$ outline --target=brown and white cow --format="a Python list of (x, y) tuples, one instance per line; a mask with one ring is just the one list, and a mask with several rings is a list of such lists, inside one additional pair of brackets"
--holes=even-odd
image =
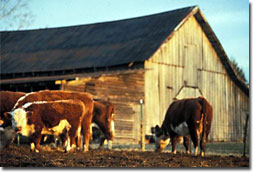
[(54, 135), (57, 137), (64, 132), (68, 141), (66, 146), (65, 144), (65, 150), (68, 151), (74, 147), (75, 143), (75, 138), (77, 137), (80, 144), (81, 132), (81, 124), (83, 119), (85, 115), (85, 106), (83, 102), (79, 100), (58, 100), (56, 101), (40, 101), (30, 102), (25, 104), (21, 107), (15, 109), (9, 113), (12, 119), (12, 126), (15, 131), (23, 135), (31, 138), (31, 150), (38, 152), (41, 139), (43, 134), (49, 134)]
[(102, 132), (104, 136), (100, 138), (100, 148), (102, 148), (104, 144), (104, 141), (107, 140), (108, 142), (108, 148), (110, 149), (112, 148), (112, 144), (111, 142), (113, 141), (115, 133), (114, 124), (115, 116), (116, 112), (115, 107), (111, 102), (103, 100), (95, 100), (94, 103), (93, 120), (92, 120), (99, 128)]
[(5, 127), (4, 128), (11, 125), (11, 121), (6, 118), (6, 116), (4, 116), (4, 112), (8, 112), (11, 111), (14, 106), (19, 98), (25, 95), (27, 93), (21, 92), (4, 91), (0, 91), (0, 123), (1, 127)]
[(29, 93), (19, 99), (15, 105), (13, 109), (14, 110), (21, 107), (25, 104), (30, 102), (39, 101), (46, 101), (67, 100), (71, 100), (69, 99), (76, 100), (80, 100), (84, 103), (85, 107), (85, 113), (84, 117), (82, 121), (82, 129), (81, 129), (84, 141), (82, 142), (85, 144), (84, 149), (84, 151), (88, 151), (89, 147), (89, 143), (91, 135), (91, 129), (92, 119), (93, 115), (94, 103), (92, 95), (89, 94), (84, 92), (67, 91), (57, 90), (41, 90), (43, 91), (33, 92)]
[(195, 154), (196, 156), (198, 153), (199, 140), (200, 142), (201, 156), (205, 156), (205, 145), (208, 139), (208, 136), (210, 132), (212, 120), (212, 107), (206, 99), (202, 97), (197, 98), (185, 99), (174, 101), (169, 107), (166, 113), (165, 118), (160, 129), (160, 136), (158, 140), (157, 138), (156, 145), (156, 150), (162, 150), (165, 146), (163, 145), (168, 144), (168, 139), (169, 137), (172, 144), (172, 153), (176, 153), (175, 147), (178, 140), (179, 136), (184, 136), (184, 145), (187, 153), (189, 153), (189, 136), (193, 142), (195, 150)]

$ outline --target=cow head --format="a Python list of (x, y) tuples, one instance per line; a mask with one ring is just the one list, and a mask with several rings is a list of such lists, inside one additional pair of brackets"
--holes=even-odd
[(155, 131), (156, 139), (155, 148), (156, 146), (155, 151), (161, 151), (169, 144), (170, 140), (169, 136), (166, 131), (166, 130), (161, 127), (161, 128), (157, 125), (156, 124)]
[(22, 108), (18, 108), (11, 112), (10, 113), (12, 117), (12, 121), (11, 119), (13, 129), (18, 133), (19, 133), (25, 136), (29, 136), (30, 134), (34, 132), (34, 125), (29, 125), (28, 122), (32, 116), (33, 114), (34, 113), (30, 111), (26, 111)]
[(106, 127), (108, 131), (106, 132), (105, 133), (105, 138), (109, 140), (113, 140), (115, 133), (115, 127), (114, 122), (116, 113), (115, 112), (115, 108), (113, 107), (107, 107), (107, 122), (106, 126), (107, 125)]

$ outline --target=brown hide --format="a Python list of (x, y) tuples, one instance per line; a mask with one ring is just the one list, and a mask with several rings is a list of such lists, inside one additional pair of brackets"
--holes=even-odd
[(11, 111), (14, 106), (19, 98), (25, 95), (27, 93), (22, 92), (18, 92), (4, 91), (0, 91), (0, 113), (1, 125), (3, 127), (9, 126), (11, 125), (10, 120), (8, 120), (4, 114), (4, 112), (8, 112)]
[(36, 147), (37, 151), (38, 150), (42, 134), (42, 129), (45, 128), (52, 128), (58, 125), (61, 120), (67, 120), (71, 127), (68, 133), (68, 135), (70, 138), (70, 145), (74, 144), (77, 132), (78, 127), (81, 127), (81, 122), (85, 114), (85, 107), (82, 101), (78, 100), (65, 100), (61, 101), (51, 101), (40, 103), (36, 103), (32, 104), (26, 108), (23, 109), (30, 114), (26, 116), (28, 120), (27, 124), (30, 125), (34, 124), (35, 128), (35, 133), (32, 134), (31, 138), (34, 143), (35, 143)]
[(103, 145), (105, 139), (109, 140), (113, 140), (113, 135), (110, 130), (110, 124), (111, 120), (114, 120), (115, 116), (112, 119), (112, 114), (115, 114), (116, 112), (115, 107), (111, 102), (102, 100), (97, 100), (95, 101), (94, 102), (93, 120), (93, 122), (97, 124), (105, 136), (105, 138), (102, 138), (101, 143), (100, 141), (100, 146), (104, 146)]
[(94, 103), (92, 95), (82, 92), (67, 91), (55, 90), (42, 90), (44, 91), (35, 92), (28, 94), (27, 95), (24, 99), (18, 101), (14, 108), (22, 107), (25, 103), (29, 102), (40, 101), (45, 101), (64, 100), (72, 99), (77, 100), (81, 100), (84, 104), (86, 109), (85, 110), (85, 115), (82, 122), (82, 134), (84, 135), (85, 151), (88, 151), (89, 146), (89, 142), (91, 134), (90, 129), (92, 122)]
[[(165, 134), (169, 134), (171, 139), (172, 147), (172, 152), (176, 151), (175, 150), (175, 146), (177, 141), (178, 134), (174, 132), (172, 128), (171, 129), (171, 124), (174, 128), (178, 126), (184, 122), (186, 122), (186, 123), (188, 127), (189, 133), (194, 145), (194, 147), (198, 147), (198, 142), (200, 141), (201, 152), (205, 153), (205, 144), (207, 140), (208, 136), (210, 132), (212, 120), (212, 107), (208, 101), (205, 98), (201, 97), (197, 97), (199, 98), (186, 99), (178, 100), (172, 103), (169, 107), (166, 113), (165, 118), (162, 125), (162, 129)], [(184, 144), (186, 148), (186, 151), (188, 151), (189, 137), (185, 136), (187, 137), (184, 137)], [(202, 134), (198, 135), (198, 133), (199, 132)]]

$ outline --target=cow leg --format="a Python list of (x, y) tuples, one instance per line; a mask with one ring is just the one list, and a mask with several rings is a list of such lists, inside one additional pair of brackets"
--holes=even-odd
[(80, 151), (81, 149), (81, 141), (82, 143), (81, 138), (81, 125), (80, 125), (77, 130), (77, 147)]
[(203, 134), (203, 136), (200, 140), (200, 147), (201, 153), (200, 153), (202, 157), (205, 156), (205, 147), (207, 138), (205, 132), (201, 133)]
[(33, 135), (32, 138), (31, 147), (31, 151), (33, 151), (37, 153), (39, 152), (39, 148), (42, 135), (40, 134), (42, 133), (37, 133)]
[(191, 138), (192, 142), (193, 141), (195, 156), (199, 155), (198, 154), (198, 145), (199, 147), (198, 143), (199, 139), (199, 135), (198, 134), (195, 125), (193, 128), (191, 125), (191, 128), (188, 124), (189, 128), (189, 130)]
[(86, 153), (89, 149), (89, 143), (92, 131), (90, 130), (92, 129), (91, 125), (88, 125), (88, 127), (85, 123), (82, 127), (83, 141), (84, 146), (84, 150)]
[(105, 137), (101, 137), (100, 140), (100, 144), (99, 148), (103, 148), (105, 140)]
[(184, 139), (183, 144), (185, 148), (186, 152), (186, 154), (190, 154), (191, 153), (189, 149), (190, 142), (190, 138), (187, 136), (185, 136)]
[(170, 135), (172, 147), (172, 153), (175, 154), (176, 154), (177, 150), (176, 152), (176, 144), (178, 139), (176, 134), (172, 132), (171, 131)]

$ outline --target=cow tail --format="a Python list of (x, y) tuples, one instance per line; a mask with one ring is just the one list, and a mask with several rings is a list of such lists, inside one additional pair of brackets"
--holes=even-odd
[(207, 114), (206, 111), (207, 111), (206, 107), (207, 107), (205, 99), (201, 97), (199, 101), (202, 107), (201, 115), (201, 119), (203, 117), (202, 127), (203, 127), (201, 139), (202, 141), (202, 143), (205, 135), (206, 120), (205, 122), (206, 114)]

